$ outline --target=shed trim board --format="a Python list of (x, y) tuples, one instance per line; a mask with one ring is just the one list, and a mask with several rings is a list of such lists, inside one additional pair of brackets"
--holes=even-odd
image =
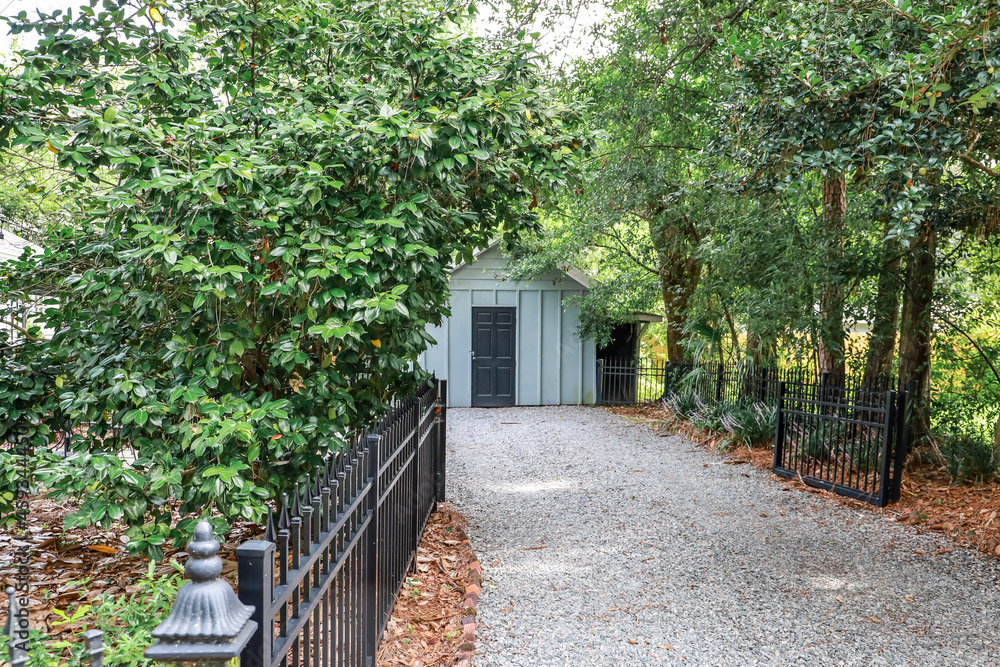
[(574, 404), (593, 404), (596, 397), (596, 347), (592, 339), (581, 340), (578, 335), (579, 307), (566, 301), (589, 291), (587, 285), (576, 279), (574, 274), (583, 275), (579, 270), (555, 270), (522, 282), (515, 282), (506, 278), (508, 261), (494, 246), (477, 255), (473, 263), (456, 265), (450, 280), (450, 314), (439, 327), (428, 326), (428, 333), (437, 342), (419, 357), (420, 367), (449, 382), (448, 400), (451, 407), (470, 407), (473, 403), (472, 388), (473, 312), (474, 308), (514, 308), (514, 397), (516, 405)]

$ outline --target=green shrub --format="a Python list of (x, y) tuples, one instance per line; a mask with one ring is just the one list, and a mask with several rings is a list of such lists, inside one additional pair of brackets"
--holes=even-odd
[[(67, 526), (126, 524), (131, 549), (159, 559), (166, 539), (182, 546), (195, 522), (174, 525), (177, 516), (221, 514), (225, 521), (262, 519), (266, 503), (344, 445), (345, 436), (379, 415), (394, 394), (411, 392), (424, 377), (410, 370), (432, 340), (426, 329), (448, 313), (450, 268), (498, 238), (510, 245), (522, 231), (538, 228), (538, 200), (560, 186), (597, 144), (582, 120), (583, 101), (567, 107), (541, 77), (532, 43), (520, 39), (488, 42), (472, 36), (467, 4), (394, 3), (391, 12), (378, 3), (265, 0), (248, 4), (215, 0), (161, 4), (157, 20), (124, 0), (105, 0), (102, 9), (9, 18), (9, 29), (34, 47), (19, 51), (4, 74), (0, 146), (53, 160), (63, 176), (50, 193), (66, 202), (73, 214), (44, 240), (45, 252), (5, 263), (0, 288), (0, 320), (21, 317), (33, 294), (45, 293), (43, 311), (12, 353), (0, 356), (0, 438), (19, 425), (44, 443), (53, 429), (87, 425), (71, 445), (75, 455), (38, 475), (55, 497), (81, 500)], [(125, 447), (136, 452), (130, 467), (116, 460)], [(94, 39), (96, 22), (111, 37)]]
[(699, 405), (699, 399), (692, 391), (684, 391), (680, 393), (671, 393), (668, 397), (663, 400), (664, 407), (673, 413), (676, 417), (687, 420), (691, 420), (693, 415), (698, 411)]
[(738, 404), (732, 407), (729, 412), (722, 420), (722, 426), (727, 432), (733, 442), (741, 442), (750, 447), (757, 445), (773, 443), (776, 431), (777, 415), (777, 408), (760, 402), (745, 404)]
[(971, 480), (976, 484), (983, 484), (996, 473), (1000, 465), (1000, 452), (988, 438), (969, 434), (948, 434), (943, 437), (940, 444), (940, 449), (953, 484), (959, 484)]
[(714, 402), (706, 404), (696, 397), (698, 408), (692, 415), (691, 420), (698, 429), (715, 432), (723, 430), (723, 422), (729, 415), (731, 410), (730, 406), (723, 402)]

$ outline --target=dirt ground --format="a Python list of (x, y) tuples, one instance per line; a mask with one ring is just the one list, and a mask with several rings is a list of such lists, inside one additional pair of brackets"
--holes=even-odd
[(469, 645), (463, 626), (463, 620), (469, 612), (466, 606), (466, 596), (470, 591), (478, 595), (480, 580), (473, 566), (476, 560), (465, 532), (467, 524), (464, 517), (448, 503), (441, 503), (430, 519), (415, 558), (415, 571), (406, 579), (380, 645), (377, 664), (381, 667), (452, 667), (460, 658), (460, 654), (474, 650), (474, 645)]

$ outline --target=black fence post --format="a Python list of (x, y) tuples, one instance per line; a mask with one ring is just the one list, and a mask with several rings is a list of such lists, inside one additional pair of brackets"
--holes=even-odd
[(372, 485), (368, 492), (367, 511), (371, 513), (371, 519), (366, 529), (363, 574), (365, 584), (362, 614), (360, 622), (364, 624), (364, 652), (366, 665), (375, 665), (383, 611), (379, 606), (378, 593), (378, 567), (379, 563), (378, 554), (380, 543), (379, 505), (381, 497), (380, 473), (382, 436), (375, 434), (368, 434), (366, 440), (368, 452), (368, 476)]
[(821, 405), (820, 414), (828, 414), (830, 407), (827, 403), (828, 401), (828, 390), (830, 379), (830, 372), (822, 372), (820, 378), (819, 396), (817, 397)]
[(883, 440), (881, 451), (878, 506), (884, 507), (889, 503), (890, 495), (890, 485), (892, 472), (891, 465), (893, 458), (893, 445), (896, 439), (895, 431), (896, 421), (896, 411), (897, 393), (893, 391), (886, 392), (883, 428)]
[(602, 405), (602, 389), (604, 373), (604, 360), (599, 358), (596, 362), (596, 378), (595, 405)]
[(240, 664), (244, 667), (259, 667), (269, 664), (272, 657), (274, 620), (270, 615), (271, 604), (273, 600), (274, 580), (275, 544), (265, 540), (252, 540), (239, 545), (236, 550), (239, 600), (244, 604), (255, 608), (250, 619), (256, 623), (256, 629), (243, 651), (241, 655)]
[(446, 454), (447, 432), (447, 381), (439, 379), (437, 383), (437, 407), (438, 413), (435, 419), (437, 421), (436, 428), (437, 465), (435, 473), (435, 503), (445, 501), (446, 485)]
[(716, 402), (721, 402), (723, 394), (724, 374), (724, 366), (721, 362), (718, 365), (717, 377), (716, 398)]
[(785, 381), (779, 381), (778, 388), (776, 422), (776, 428), (774, 448), (774, 459), (773, 468), (783, 467), (783, 454), (785, 438), (785, 420), (784, 413)]

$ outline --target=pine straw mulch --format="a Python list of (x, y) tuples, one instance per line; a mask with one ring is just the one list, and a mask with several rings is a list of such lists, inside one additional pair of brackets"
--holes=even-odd
[(377, 663), (381, 667), (451, 667), (474, 651), (474, 629), (467, 617), (478, 599), (482, 579), (481, 570), (465, 531), (467, 523), (463, 516), (448, 503), (440, 503), (437, 511), (431, 516), (415, 557), (415, 569), (407, 577), (380, 644)]
[[(904, 471), (900, 502), (884, 509), (809, 486), (800, 481), (775, 477), (788, 488), (821, 495), (841, 504), (894, 517), (897, 521), (915, 526), (919, 532), (930, 531), (942, 532), (960, 546), (976, 549), (995, 557), (1000, 556), (1000, 485), (995, 478), (983, 486), (967, 484), (951, 485), (946, 468), (925, 457), (912, 456)], [(726, 463), (736, 464), (747, 463), (769, 472), (773, 466), (773, 451), (769, 448), (751, 448), (741, 445), (722, 452), (722, 447), (727, 444), (725, 435), (699, 430), (689, 422), (678, 419), (661, 406), (639, 406), (635, 407), (614, 407), (611, 411), (634, 422), (647, 424), (662, 435), (680, 435), (696, 444), (726, 454)]]

